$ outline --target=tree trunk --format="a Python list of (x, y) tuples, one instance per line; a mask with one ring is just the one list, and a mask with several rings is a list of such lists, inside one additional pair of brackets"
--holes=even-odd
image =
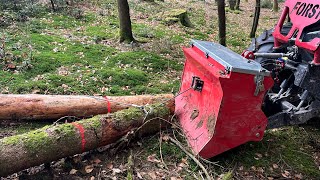
[(252, 27), (250, 35), (250, 38), (254, 38), (256, 33), (257, 27), (259, 22), (260, 10), (260, 0), (256, 0), (256, 4), (254, 18)]
[(52, 9), (54, 11), (56, 11), (55, 4), (54, 5), (54, 0), (50, 0)]
[(218, 12), (218, 17), (219, 21), (218, 19), (219, 29), (219, 43), (224, 46), (226, 46), (226, 25), (225, 8), (225, 1), (223, 0), (217, 0)]
[(117, 0), (118, 5), (118, 9), (120, 25), (120, 42), (126, 42), (131, 43), (129, 42), (134, 42), (135, 40), (132, 33), (132, 29), (130, 15), (129, 5), (127, 0)]
[(278, 4), (278, 0), (274, 0), (273, 5), (273, 10), (274, 12), (278, 12), (279, 8)]
[(237, 0), (236, 3), (235, 9), (238, 10), (240, 10), (240, 0)]
[[(143, 127), (143, 131), (138, 131), (140, 135), (147, 133), (153, 133), (158, 130), (162, 123), (159, 118), (168, 120), (169, 121), (174, 112), (174, 99), (164, 104), (154, 104), (146, 107), (150, 112), (146, 115), (142, 109), (136, 108), (131, 108), (107, 115), (99, 115), (92, 118), (80, 121), (58, 125), (47, 126), (24, 134), (8, 137), (0, 139), (0, 177), (3, 177), (30, 167), (57, 160), (69, 156), (81, 153), (116, 142), (121, 138), (130, 132), (134, 132), (138, 128)], [(151, 119), (156, 119), (152, 121)]]
[(0, 95), (0, 120), (43, 120), (58, 119), (67, 116), (74, 116), (80, 118), (89, 117), (94, 115), (110, 113), (129, 108), (132, 104), (139, 105), (152, 104), (156, 102), (159, 102), (163, 99), (169, 99), (173, 98), (173, 94), (153, 95), (123, 96), (109, 96), (105, 97), (97, 96), (79, 96), (57, 95), (38, 95), (34, 94), (26, 95), (12, 95)]
[(236, 0), (229, 0), (229, 6), (230, 10), (235, 10), (236, 2)]

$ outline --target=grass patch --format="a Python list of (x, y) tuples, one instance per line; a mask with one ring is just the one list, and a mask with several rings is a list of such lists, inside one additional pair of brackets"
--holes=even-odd
[[(320, 176), (320, 172), (311, 155), (312, 150), (309, 145), (309, 136), (303, 128), (295, 127), (291, 127), (283, 130), (273, 131), (268, 131), (265, 135), (264, 139), (260, 142), (250, 142), (216, 157), (212, 160), (223, 162), (222, 165), (231, 169), (235, 167), (244, 166), (244, 171), (255, 171), (255, 169), (262, 168), (266, 176), (273, 176), (276, 174), (280, 174), (287, 170), (293, 173), (302, 173), (304, 178), (315, 178)], [(316, 137), (319, 137), (320, 133), (319, 130), (313, 130)], [(277, 169), (273, 168), (273, 164), (277, 164), (279, 166)]]

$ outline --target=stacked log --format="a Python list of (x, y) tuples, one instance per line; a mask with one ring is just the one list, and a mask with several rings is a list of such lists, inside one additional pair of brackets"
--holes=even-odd
[(32, 94), (24, 95), (2, 94), (0, 97), (0, 120), (56, 120), (62, 117), (69, 116), (74, 116), (80, 118), (90, 117), (94, 115), (110, 113), (129, 108), (133, 105), (143, 105), (156, 103), (164, 99), (168, 99), (173, 98), (173, 94), (151, 95), (123, 96), (79, 96), (57, 95), (42, 95)]
[[(169, 121), (174, 113), (174, 99), (172, 99), (172, 95), (168, 96), (158, 96), (164, 103), (160, 103), (138, 107), (133, 107), (105, 115), (98, 115), (91, 118), (69, 123), (47, 126), (27, 133), (4, 138), (0, 140), (0, 177), (4, 177), (13, 173), (38, 165), (51, 162), (62, 158), (81, 153), (103, 146), (113, 143), (117, 141), (127, 134), (143, 127), (139, 134), (151, 133), (158, 130), (164, 119)], [(138, 99), (146, 102), (150, 102), (158, 101), (152, 97), (150, 101), (143, 98)]]

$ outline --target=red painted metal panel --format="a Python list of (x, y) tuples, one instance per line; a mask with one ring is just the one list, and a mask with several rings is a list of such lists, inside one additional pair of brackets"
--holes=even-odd
[[(190, 145), (195, 153), (205, 158), (209, 158), (249, 141), (258, 141), (262, 139), (267, 122), (267, 119), (261, 109), (261, 105), (265, 92), (260, 92), (258, 96), (254, 96), (256, 85), (254, 79), (256, 75), (231, 72), (227, 75), (223, 66), (210, 57), (206, 57), (205, 53), (195, 47), (184, 49), (186, 59), (180, 92), (190, 89), (193, 75), (201, 78), (204, 82), (203, 90), (200, 92), (192, 89), (184, 93), (176, 98), (176, 113)], [(265, 89), (270, 88), (273, 83), (271, 77), (265, 77), (264, 83)]]

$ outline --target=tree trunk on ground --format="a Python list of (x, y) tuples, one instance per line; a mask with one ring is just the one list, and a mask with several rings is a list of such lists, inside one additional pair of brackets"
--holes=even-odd
[(127, 0), (117, 0), (119, 17), (120, 25), (120, 42), (134, 42), (135, 40), (132, 33), (132, 29), (130, 15), (129, 5)]
[(240, 0), (237, 0), (236, 3), (235, 9), (238, 10), (240, 10)]
[(260, 0), (256, 0), (256, 4), (254, 18), (252, 27), (250, 35), (250, 38), (254, 38), (256, 33), (257, 27), (259, 22), (260, 10)]
[(132, 104), (139, 105), (152, 104), (156, 102), (159, 102), (163, 99), (169, 99), (173, 98), (173, 94), (153, 95), (123, 96), (109, 96), (105, 97), (97, 96), (80, 96), (58, 95), (38, 95), (34, 94), (26, 95), (12, 95), (0, 95), (0, 120), (50, 120), (54, 119), (56, 120), (62, 117), (71, 116), (82, 118), (100, 114), (106, 114), (109, 112), (114, 112), (131, 107)]
[(225, 8), (225, 1), (223, 0), (217, 0), (218, 12), (218, 17), (219, 21), (218, 19), (219, 29), (219, 43), (224, 46), (226, 46), (226, 25)]
[(169, 122), (174, 112), (174, 100), (170, 100), (165, 104), (154, 104), (146, 107), (150, 112), (146, 115), (142, 109), (136, 108), (131, 108), (116, 112), (113, 114), (96, 116), (92, 118), (80, 121), (58, 125), (47, 126), (24, 134), (8, 137), (0, 139), (0, 177), (4, 177), (11, 174), (25, 169), (30, 167), (57, 160), (69, 156), (81, 153), (116, 142), (124, 136), (134, 132), (141, 127), (143, 127), (139, 134), (153, 133), (159, 130), (159, 127), (163, 125), (159, 118), (168, 120)]
[(278, 12), (279, 9), (278, 0), (274, 0), (273, 3), (273, 10), (274, 12)]

